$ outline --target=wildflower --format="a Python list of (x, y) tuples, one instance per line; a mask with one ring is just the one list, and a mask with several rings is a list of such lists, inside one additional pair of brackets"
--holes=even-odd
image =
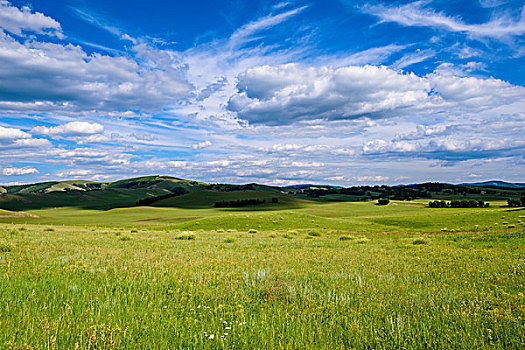
[(214, 337), (214, 334), (212, 334), (207, 338), (210, 339), (214, 339), (215, 335)]
[(230, 330), (232, 328), (230, 327), (225, 327), (225, 329)]
[(230, 333), (225, 332), (224, 335), (225, 336), (226, 336)]
[(167, 306), (166, 305), (163, 306), (166, 310)]

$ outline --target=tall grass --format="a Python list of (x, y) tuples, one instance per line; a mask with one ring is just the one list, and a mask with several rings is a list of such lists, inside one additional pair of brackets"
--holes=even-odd
[(132, 239), (125, 241), (113, 234), (119, 227), (93, 231), (89, 228), (56, 226), (53, 231), (43, 231), (39, 226), (27, 225), (23, 234), (11, 235), (12, 225), (5, 225), (0, 230), (0, 244), (11, 248), (0, 250), (0, 348), (111, 349), (137, 348), (150, 349), (259, 349), (420, 348), (521, 349), (525, 342), (524, 256), (525, 236), (523, 230), (476, 233), (438, 233), (424, 236), (425, 244), (418, 244), (421, 234), (368, 234), (355, 238), (349, 233), (324, 231), (313, 239), (287, 239), (277, 232), (267, 231), (251, 234), (244, 232), (199, 232), (196, 240), (185, 238), (195, 234), (158, 230), (133, 233)]

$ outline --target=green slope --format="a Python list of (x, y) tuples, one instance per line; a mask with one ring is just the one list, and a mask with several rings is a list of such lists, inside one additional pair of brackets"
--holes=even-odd
[(186, 180), (167, 176), (145, 176), (136, 178), (122, 180), (107, 184), (104, 189), (126, 188), (129, 189), (145, 188), (166, 190), (170, 191), (178, 188), (182, 188), (188, 191), (192, 191), (199, 190), (207, 186), (207, 184), (195, 181)]
[(107, 189), (109, 190), (77, 191), (60, 191), (45, 193), (33, 193), (3, 194), (0, 198), (0, 209), (4, 209), (14, 211), (29, 210), (60, 207), (76, 207), (84, 209), (96, 209), (105, 210), (113, 208), (134, 206), (138, 200), (150, 197), (158, 196), (166, 193), (166, 190), (152, 189)]
[[(57, 182), (57, 181), (23, 185), (7, 186), (4, 187), (6, 193), (16, 194), (39, 193), (46, 193), (60, 191), (88, 191), (102, 189), (105, 185), (105, 183), (100, 183), (88, 181), (80, 180), (75, 181), (63, 181)], [(0, 193), (2, 193), (1, 189)]]
[[(255, 206), (250, 206), (239, 208), (227, 208), (230, 210), (262, 210), (292, 208), (298, 208), (306, 201), (283, 195), (279, 193), (267, 191), (230, 191), (226, 192), (220, 191), (202, 190), (204, 191), (195, 192), (155, 202), (152, 206), (159, 207), (198, 208), (212, 208), (216, 202), (225, 201), (231, 201), (253, 199), (265, 200), (266, 203)], [(273, 197), (278, 199), (278, 203), (270, 203)]]

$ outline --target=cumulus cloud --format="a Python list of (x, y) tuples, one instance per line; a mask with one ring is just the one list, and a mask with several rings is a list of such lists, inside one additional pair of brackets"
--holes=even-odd
[(297, 64), (288, 64), (275, 67), (265, 66), (252, 68), (239, 76), (238, 93), (231, 97), (228, 108), (251, 123), (280, 124), (287, 124), (306, 119), (325, 119), (329, 120), (348, 119), (426, 104), (433, 98), (429, 97), (430, 85), (427, 81), (413, 74), (401, 74), (385, 67), (366, 66), (362, 67), (353, 66), (334, 69), (329, 67), (315, 68), (304, 68)]
[(0, 28), (19, 36), (22, 36), (24, 31), (34, 32), (35, 33), (49, 35), (64, 38), (60, 24), (53, 19), (39, 12), (33, 13), (29, 7), (25, 6), (20, 9), (11, 5), (9, 1), (4, 0), (0, 0)]
[(2, 171), (2, 175), (7, 176), (16, 176), (34, 174), (38, 174), (39, 172), (36, 168), (32, 167), (23, 167), (21, 168), (9, 167), (7, 168), (3, 168)]
[(209, 147), (212, 145), (212, 142), (208, 140), (201, 142), (191, 145), (192, 149), (197, 150)]
[(0, 125), (0, 142), (2, 141), (20, 139), (24, 139), (31, 138), (31, 135), (19, 129), (2, 127)]
[(37, 139), (32, 137), (32, 135), (19, 129), (13, 128), (0, 127), (0, 150), (16, 149), (20, 149), (40, 147), (50, 147), (51, 145), (50, 141), (46, 139)]
[(396, 140), (412, 140), (419, 139), (431, 136), (436, 136), (448, 134), (452, 128), (452, 127), (448, 125), (439, 124), (437, 125), (417, 125), (416, 130), (405, 134), (400, 134), (396, 136)]
[(493, 78), (485, 79), (470, 77), (459, 77), (446, 70), (439, 70), (424, 77), (401, 73), (383, 66), (353, 66), (338, 68), (323, 67), (319, 68), (303, 67), (297, 64), (287, 64), (279, 66), (261, 66), (249, 69), (238, 77), (238, 92), (230, 98), (228, 108), (240, 117), (254, 124), (282, 125), (304, 120), (320, 119), (328, 120), (353, 119), (365, 116), (380, 117), (397, 115), (408, 110), (425, 112), (457, 108), (469, 111), (475, 111), (504, 104), (517, 98), (525, 98), (525, 89)]
[(30, 131), (35, 134), (55, 136), (80, 136), (98, 134), (103, 133), (104, 128), (101, 124), (97, 123), (92, 123), (86, 122), (76, 121), (54, 127), (37, 126)]
[(181, 64), (179, 54), (173, 52), (149, 49), (144, 44), (134, 45), (135, 57), (109, 56), (96, 53), (88, 54), (79, 46), (33, 41), (19, 42), (7, 34), (0, 31), (0, 71), (0, 110), (9, 111), (50, 111), (54, 112), (65, 111), (70, 112), (99, 111), (113, 112), (133, 110), (139, 110), (143, 112), (160, 110), (162, 106), (178, 103), (192, 89), (183, 76), (184, 68)]
[[(394, 22), (404, 26), (409, 26), (428, 27), (442, 29), (453, 32), (461, 32), (466, 33), (474, 37), (480, 37), (503, 38), (511, 36), (517, 36), (525, 34), (525, 6), (519, 19), (514, 19), (504, 15), (492, 18), (489, 22), (478, 24), (469, 24), (458, 19), (425, 7), (428, 1), (416, 1), (400, 6), (366, 5), (361, 8), (363, 12), (376, 16), (383, 22)], [(483, 1), (487, 4), (492, 1)]]

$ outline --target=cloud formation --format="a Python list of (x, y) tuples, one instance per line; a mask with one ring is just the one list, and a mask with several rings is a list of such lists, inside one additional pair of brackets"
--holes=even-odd
[(9, 32), (19, 36), (23, 36), (25, 31), (41, 34), (55, 36), (59, 38), (64, 38), (60, 24), (55, 20), (39, 12), (33, 13), (29, 7), (25, 6), (20, 9), (11, 5), (9, 1), (5, 0), (0, 0), (0, 27)]
[(176, 53), (162, 52), (148, 53), (146, 47), (137, 46), (137, 59), (121, 56), (110, 56), (98, 54), (87, 54), (81, 47), (70, 44), (65, 45), (47, 42), (31, 41), (19, 42), (4, 32), (0, 32), (0, 73), (0, 111), (49, 111), (78, 112), (93, 111), (112, 112), (138, 109), (144, 112), (161, 110), (162, 106), (177, 103), (190, 92), (191, 87), (185, 80), (182, 73), (183, 68)]
[[(478, 24), (468, 24), (457, 18), (447, 16), (447, 15), (429, 8), (425, 7), (430, 1), (417, 1), (399, 6), (371, 5), (366, 5), (361, 8), (363, 12), (376, 16), (383, 22), (394, 22), (404, 26), (430, 27), (431, 28), (441, 29), (453, 32), (462, 32), (475, 37), (487, 37), (499, 39), (507, 37), (523, 35), (525, 32), (525, 7), (523, 7), (519, 19), (514, 19), (506, 15), (502, 15), (492, 18), (489, 22)], [(485, 1), (483, 3), (489, 7), (494, 7), (495, 2)]]
[(38, 174), (39, 172), (36, 168), (32, 167), (14, 168), (16, 167), (9, 167), (7, 168), (3, 168), (2, 171), (2, 175), (7, 176), (16, 176), (34, 174)]
[(303, 67), (297, 64), (287, 64), (279, 66), (263, 66), (251, 68), (238, 77), (238, 92), (229, 99), (228, 108), (240, 117), (254, 124), (282, 125), (304, 120), (339, 120), (360, 118), (366, 116), (375, 118), (396, 116), (409, 110), (427, 113), (441, 109), (452, 109), (457, 108), (476, 110), (500, 105), (517, 98), (525, 98), (525, 89), (511, 85), (498, 79), (482, 79), (471, 77), (458, 77), (447, 71), (437, 71), (422, 78), (412, 73), (404, 74), (383, 66), (351, 66), (334, 69), (330, 67)]
[(103, 133), (104, 129), (103, 125), (96, 123), (92, 123), (79, 121), (76, 121), (54, 127), (37, 126), (30, 131), (35, 134), (55, 136), (59, 135), (62, 136), (81, 136), (97, 134)]

